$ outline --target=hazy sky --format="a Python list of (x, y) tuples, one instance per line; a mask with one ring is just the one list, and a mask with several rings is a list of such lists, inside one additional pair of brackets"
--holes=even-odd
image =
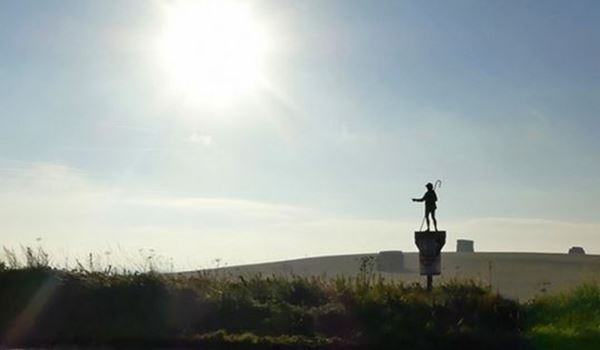
[[(215, 259), (231, 264), (329, 254), (358, 253), (392, 249), (415, 250), (412, 232), (420, 226), (423, 208), (409, 199), (423, 194), (425, 182), (442, 179), (438, 215), (441, 227), (450, 233), (446, 250), (454, 250), (456, 238), (474, 238), (477, 250), (565, 252), (572, 245), (582, 245), (588, 252), (600, 253), (600, 1), (244, 1), (269, 41), (259, 85), (247, 94), (217, 98), (174, 87), (156, 44), (167, 27), (166, 10), (177, 1), (0, 1), (0, 244), (12, 247), (34, 244), (39, 236), (58, 262), (92, 251), (137, 259), (138, 249), (154, 249), (183, 269), (207, 266)], [(183, 46), (205, 34), (196, 33), (183, 37)], [(223, 16), (218, 23), (235, 26), (236, 20)], [(242, 63), (249, 54), (242, 47), (236, 55)]]

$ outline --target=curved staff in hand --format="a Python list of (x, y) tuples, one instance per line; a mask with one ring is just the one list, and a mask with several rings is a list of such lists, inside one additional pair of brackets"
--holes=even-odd
[[(427, 231), (430, 231), (430, 223), (429, 216), (431, 216), (434, 224), (434, 228), (436, 232), (438, 231), (437, 226), (437, 221), (435, 216), (435, 212), (437, 208), (436, 203), (438, 199), (433, 184), (427, 183), (426, 185), (427, 191), (422, 198), (412, 198), (413, 202), (425, 202), (425, 213), (424, 222), (426, 219), (427, 227)], [(441, 181), (437, 179), (435, 188), (441, 186)], [(422, 222), (420, 230), (422, 230), (423, 222)]]

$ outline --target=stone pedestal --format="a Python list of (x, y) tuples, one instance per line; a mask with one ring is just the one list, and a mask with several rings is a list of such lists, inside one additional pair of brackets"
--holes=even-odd
[(427, 286), (428, 290), (431, 290), (432, 284), (432, 275), (441, 275), (441, 252), (446, 240), (446, 231), (415, 231), (415, 242), (419, 250), (420, 274), (423, 276), (427, 276)]

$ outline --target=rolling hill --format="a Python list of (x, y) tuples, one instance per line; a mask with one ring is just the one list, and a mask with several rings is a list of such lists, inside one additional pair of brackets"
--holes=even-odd
[[(530, 299), (537, 295), (558, 293), (587, 282), (598, 282), (600, 274), (600, 255), (579, 255), (536, 253), (512, 253), (478, 252), (476, 253), (442, 253), (442, 275), (434, 278), (434, 284), (454, 279), (470, 279), (485, 285), (491, 285), (492, 289), (507, 297), (523, 300)], [(202, 271), (231, 277), (257, 275), (255, 274), (284, 276), (288, 275), (333, 277), (338, 276), (355, 276), (361, 272), (378, 273), (387, 279), (409, 283), (423, 283), (425, 278), (419, 275), (418, 253), (414, 252), (401, 253), (396, 251), (396, 257), (401, 256), (394, 269), (385, 268), (380, 254), (362, 254), (316, 257), (248, 265), (225, 267)]]

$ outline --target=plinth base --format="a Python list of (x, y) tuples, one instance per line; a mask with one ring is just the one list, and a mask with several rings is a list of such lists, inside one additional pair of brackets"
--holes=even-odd
[(426, 276), (437, 275), (441, 274), (441, 257), (440, 252), (446, 241), (446, 231), (415, 231), (415, 242), (419, 250), (420, 274)]

